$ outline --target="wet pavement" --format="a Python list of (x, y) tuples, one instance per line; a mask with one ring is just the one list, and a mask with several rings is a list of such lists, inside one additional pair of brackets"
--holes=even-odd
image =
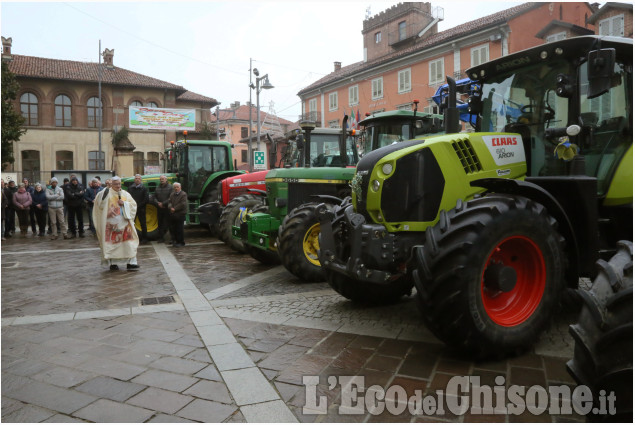
[[(508, 389), (513, 386), (575, 385), (564, 368), (574, 349), (566, 326), (577, 317), (573, 312), (562, 312), (530, 353), (502, 361), (474, 362), (445, 347), (424, 327), (412, 297), (388, 306), (367, 306), (354, 304), (337, 295), (326, 283), (303, 284), (281, 267), (264, 266), (246, 255), (238, 254), (199, 228), (186, 229), (186, 247), (179, 248), (153, 243), (138, 248), (140, 272), (112, 271), (101, 265), (96, 238), (66, 240), (16, 236), (2, 243), (2, 401), (1, 418), (3, 422), (244, 422), (526, 422), (583, 421), (584, 417), (574, 414), (509, 414), (503, 411), (454, 413), (448, 409), (427, 414), (404, 407), (356, 411), (341, 388), (355, 377), (363, 377), (365, 389), (386, 390), (386, 406), (392, 401), (388, 389), (399, 387), (408, 395), (434, 396), (457, 376), (480, 377), (481, 383)], [(305, 386), (303, 379), (314, 379), (315, 385)]]

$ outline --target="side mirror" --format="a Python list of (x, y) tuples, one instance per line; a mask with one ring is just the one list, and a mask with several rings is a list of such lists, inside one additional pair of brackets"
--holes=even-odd
[(589, 99), (597, 97), (607, 92), (611, 86), (611, 77), (612, 77), (615, 64), (616, 53), (615, 49), (602, 49), (589, 52), (587, 64), (587, 72), (589, 83), (587, 96)]
[(480, 96), (476, 95), (472, 95), (470, 96), (469, 96), (467, 101), (468, 105), (467, 111), (471, 114), (476, 115), (482, 112), (482, 102)]

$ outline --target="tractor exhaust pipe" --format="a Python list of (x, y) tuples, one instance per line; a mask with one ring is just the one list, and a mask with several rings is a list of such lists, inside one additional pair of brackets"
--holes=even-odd
[(448, 94), (446, 98), (447, 105), (444, 109), (444, 127), (446, 135), (460, 132), (461, 128), (459, 120), (460, 115), (456, 105), (456, 83), (454, 79), (448, 76), (447, 75), (448, 90)]

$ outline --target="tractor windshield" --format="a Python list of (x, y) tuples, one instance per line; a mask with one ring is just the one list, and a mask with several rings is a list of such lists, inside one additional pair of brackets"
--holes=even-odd
[[(311, 136), (310, 150), (311, 167), (338, 167), (342, 166), (339, 144), (340, 134), (325, 134), (313, 133)], [(355, 160), (356, 156), (353, 151), (355, 147), (355, 141), (354, 137), (348, 137), (346, 145), (349, 165), (355, 165)]]
[(568, 123), (569, 109), (569, 99), (556, 96), (556, 78), (558, 74), (571, 75), (574, 70), (572, 63), (564, 61), (544, 63), (522, 68), (512, 72), (500, 74), (488, 81), (484, 81), (482, 87), (482, 111), (480, 131), (487, 132), (513, 132), (521, 134), (528, 156), (528, 175), (561, 175), (567, 172), (564, 162), (554, 158), (554, 150), (559, 142), (558, 140), (546, 140), (545, 129), (556, 127), (566, 127)]

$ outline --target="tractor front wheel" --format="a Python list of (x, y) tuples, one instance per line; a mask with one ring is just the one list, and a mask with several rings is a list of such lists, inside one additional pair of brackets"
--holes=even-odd
[(287, 214), (281, 225), (279, 233), (279, 252), (282, 263), (290, 272), (305, 282), (320, 282), (326, 280), (318, 258), (320, 225), (315, 213), (316, 203), (308, 203), (299, 206)]
[(479, 358), (490, 357), (502, 357), (522, 352), (531, 346), (556, 310), (563, 286), (566, 263), (564, 252), (564, 239), (557, 231), (557, 221), (548, 214), (545, 207), (527, 198), (494, 193), (468, 202), (459, 201), (456, 208), (442, 213), (438, 223), (426, 231), (424, 245), (415, 247), (416, 268), (413, 273), (417, 294), (424, 320), (430, 329), (438, 338)]
[[(275, 265), (280, 264), (280, 259), (277, 250), (272, 249), (266, 250), (252, 246), (248, 244), (243, 244), (246, 252), (248, 254), (253, 258), (266, 265)], [(269, 214), (269, 209), (266, 204), (262, 204), (253, 208), (252, 213), (260, 213)]]
[[(263, 204), (264, 197), (260, 196), (248, 194), (239, 196), (231, 200), (223, 210), (219, 220), (219, 239), (227, 244), (236, 251), (244, 253), (245, 249), (241, 240), (232, 238), (232, 226), (240, 226), (241, 221), (241, 217), (252, 212), (253, 208)], [(244, 213), (241, 215), (241, 208), (245, 208)]]
[[(146, 204), (146, 228), (147, 232), (146, 235), (148, 240), (157, 240), (159, 232), (158, 229), (158, 215), (156, 206), (151, 204)], [(141, 226), (137, 217), (135, 220), (135, 227), (138, 233), (141, 234)]]

